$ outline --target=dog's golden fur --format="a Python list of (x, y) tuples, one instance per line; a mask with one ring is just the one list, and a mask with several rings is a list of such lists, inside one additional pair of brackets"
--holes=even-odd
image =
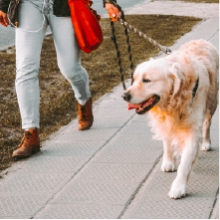
[(198, 146), (201, 145), (201, 149), (206, 151), (211, 149), (211, 144), (209, 132), (212, 117), (217, 107), (218, 102), (217, 98), (218, 88), (218, 72), (219, 58), (216, 49), (208, 42), (204, 40), (196, 40), (183, 45), (179, 50), (175, 51), (170, 55), (159, 59), (152, 59), (137, 66), (134, 75), (134, 81), (131, 87), (127, 90), (125, 94), (130, 96), (128, 102), (141, 112), (143, 108), (152, 103), (149, 100), (153, 97), (159, 97), (159, 101), (154, 103), (147, 112), (148, 118), (155, 138), (163, 141), (164, 151), (163, 160), (161, 168), (163, 172), (173, 171), (177, 169), (177, 158), (182, 157), (177, 172), (177, 176), (173, 182), (169, 195), (172, 198), (180, 198), (185, 195), (186, 187), (186, 182), (198, 152)]

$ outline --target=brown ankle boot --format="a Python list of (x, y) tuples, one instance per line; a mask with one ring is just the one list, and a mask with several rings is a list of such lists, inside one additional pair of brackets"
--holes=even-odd
[(24, 135), (22, 139), (21, 143), (18, 148), (14, 151), (13, 152), (12, 157), (20, 158), (32, 156), (30, 155), (34, 153), (40, 151), (40, 141), (37, 129), (29, 129), (28, 131), (24, 131)]
[(86, 104), (82, 106), (78, 103), (78, 129), (80, 130), (84, 130), (88, 129), (92, 126), (93, 122), (92, 104), (92, 99), (90, 98), (86, 103)]

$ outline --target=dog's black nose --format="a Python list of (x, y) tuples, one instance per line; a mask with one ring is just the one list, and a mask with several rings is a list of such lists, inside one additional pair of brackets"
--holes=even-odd
[(122, 96), (125, 101), (129, 101), (131, 99), (131, 95), (130, 94), (125, 92)]

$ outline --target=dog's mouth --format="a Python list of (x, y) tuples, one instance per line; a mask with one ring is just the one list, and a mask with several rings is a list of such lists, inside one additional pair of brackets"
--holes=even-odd
[(161, 98), (157, 95), (153, 95), (152, 97), (143, 102), (139, 104), (130, 104), (129, 102), (128, 106), (128, 110), (135, 109), (136, 109), (136, 113), (139, 114), (143, 114), (152, 108), (160, 99)]

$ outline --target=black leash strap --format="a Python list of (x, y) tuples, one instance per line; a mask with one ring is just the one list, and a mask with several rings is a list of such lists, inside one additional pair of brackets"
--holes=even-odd
[(193, 89), (192, 93), (193, 99), (195, 97), (198, 87), (199, 81), (199, 77), (196, 81), (195, 86)]
[[(122, 69), (121, 54), (118, 45), (116, 37), (115, 32), (114, 22), (111, 21), (110, 23), (112, 31), (112, 36), (111, 38), (115, 46), (117, 53), (117, 58), (119, 69), (122, 85), (123, 85), (123, 89), (126, 90), (126, 86), (124, 80), (123, 67)], [(127, 27), (123, 25), (124, 29), (124, 33), (126, 37), (127, 49), (129, 56), (131, 74), (131, 79), (133, 79), (134, 66), (132, 56), (131, 50), (130, 41), (129, 35)], [(122, 9), (117, 3), (113, 2), (109, 2), (110, 3), (114, 5), (114, 6), (118, 8), (121, 13), (121, 19), (122, 17), (124, 21), (125, 20), (124, 13)], [(109, 1), (105, 1), (107, 2)]]
[[(141, 37), (147, 40), (157, 48), (159, 49), (166, 54), (171, 54), (171, 50), (168, 48), (161, 45), (154, 40), (149, 37), (145, 34), (143, 33), (139, 30), (135, 28), (127, 22), (126, 22), (122, 8), (115, 2), (110, 0), (105, 0), (106, 3), (110, 3), (112, 4), (120, 10), (121, 16), (118, 20), (123, 26), (124, 28), (124, 33), (126, 37), (126, 42), (127, 44), (130, 64), (131, 74), (131, 84), (133, 81), (134, 65), (133, 63), (131, 50), (130, 41), (128, 30), (129, 29), (136, 33)], [(115, 46), (117, 53), (117, 57), (120, 75), (121, 76), (121, 80), (123, 87), (124, 90), (126, 90), (126, 86), (124, 80), (123, 70), (121, 60), (121, 54), (118, 45), (116, 37), (115, 32), (114, 22), (110, 21), (112, 32), (112, 36), (111, 38)]]
[(124, 90), (126, 90), (126, 86), (124, 80), (123, 69), (122, 67), (121, 56), (117, 41), (115, 34), (115, 31), (114, 24), (112, 21), (110, 22), (112, 31), (112, 36), (111, 38), (115, 46), (117, 54), (117, 61), (119, 69), (121, 80), (123, 87)]

